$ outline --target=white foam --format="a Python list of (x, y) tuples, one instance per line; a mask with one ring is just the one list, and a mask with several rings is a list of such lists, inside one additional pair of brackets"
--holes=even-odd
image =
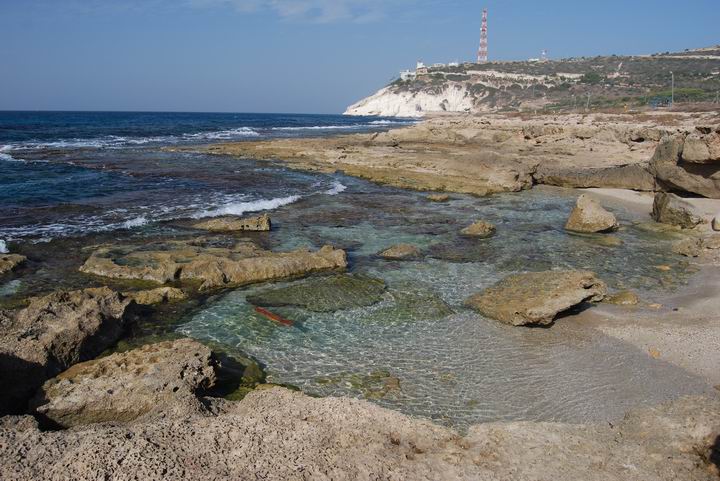
[(223, 140), (241, 137), (257, 137), (261, 135), (258, 132), (248, 127), (242, 127), (240, 128), (210, 132), (204, 132), (193, 134), (184, 134), (182, 138), (189, 139)]
[(0, 160), (11, 162), (25, 162), (25, 161), (21, 159), (17, 159), (8, 154), (0, 152)]
[(347, 189), (347, 186), (346, 186), (341, 183), (337, 181), (335, 181), (330, 189), (325, 192), (325, 194), (330, 195), (337, 195), (343, 192)]
[(4, 240), (0, 240), (0, 254), (5, 254), (9, 253), (6, 242)]
[(146, 217), (142, 216), (135, 218), (127, 221), (122, 224), (121, 227), (123, 229), (130, 229), (148, 224), (148, 221)]
[(296, 195), (281, 198), (263, 199), (254, 201), (231, 203), (215, 209), (202, 211), (194, 215), (193, 218), (216, 217), (226, 215), (235, 215), (239, 216), (249, 212), (256, 212), (275, 209), (279, 207), (297, 202), (303, 196)]

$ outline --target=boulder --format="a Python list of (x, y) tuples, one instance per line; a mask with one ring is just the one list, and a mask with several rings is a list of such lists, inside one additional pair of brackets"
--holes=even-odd
[(693, 213), (693, 207), (681, 198), (674, 194), (670, 193), (656, 193), (653, 206), (652, 217), (656, 222), (667, 224), (679, 227), (683, 229), (692, 229), (703, 222), (702, 218)]
[(271, 231), (271, 221), (269, 215), (265, 214), (256, 217), (242, 218), (231, 216), (215, 218), (194, 224), (193, 227), (197, 229), (207, 230), (213, 232), (231, 232), (254, 231)]
[(388, 260), (409, 260), (421, 257), (421, 251), (415, 246), (408, 244), (398, 244), (387, 249), (379, 253), (378, 255)]
[(450, 200), (450, 196), (446, 194), (432, 194), (427, 197), (428, 201), (435, 202), (446, 202)]
[(110, 278), (143, 280), (164, 283), (175, 281), (185, 282), (200, 281), (202, 290), (245, 285), (249, 284), (304, 276), (317, 272), (344, 269), (347, 265), (346, 252), (326, 246), (315, 252), (306, 249), (277, 253), (265, 250), (250, 242), (241, 242), (230, 248), (206, 245), (202, 239), (197, 241), (178, 241), (140, 246), (116, 247), (103, 247), (94, 252), (79, 270), (82, 272)]
[(178, 301), (186, 299), (188, 297), (181, 289), (169, 287), (163, 287), (154, 289), (123, 293), (124, 296), (132, 300), (139, 305), (151, 305)]
[(384, 281), (359, 275), (339, 275), (326, 277), (301, 281), (287, 287), (266, 289), (246, 297), (250, 304), (262, 307), (276, 307), (289, 306), (300, 307), (317, 312), (331, 312), (346, 309), (369, 306), (382, 300), (386, 287)]
[(683, 161), (703, 164), (708, 163), (712, 163), (720, 161), (720, 134), (716, 133), (711, 133), (706, 135), (701, 133), (694, 133), (686, 136), (682, 157)]
[(461, 234), (465, 236), (480, 238), (488, 238), (494, 235), (496, 231), (496, 227), (492, 224), (488, 222), (483, 221), (479, 221), (461, 230)]
[(649, 171), (654, 175), (658, 182), (665, 190), (682, 191), (701, 195), (710, 198), (720, 198), (720, 178), (717, 166), (694, 163), (683, 160), (684, 137), (680, 134), (666, 137), (659, 143), (650, 162)]
[(2, 275), (12, 271), (22, 264), (27, 260), (24, 256), (16, 254), (0, 254), (0, 275)]
[(0, 315), (0, 390), (3, 394), (0, 398), (0, 413), (15, 413), (24, 411), (27, 401), (43, 382), (79, 362), (93, 358), (116, 342), (124, 330), (123, 314), (130, 301), (107, 287), (68, 292), (58, 292), (42, 297), (31, 299), (28, 307), (21, 310)]
[(576, 205), (571, 214), (566, 224), (565, 229), (572, 232), (589, 233), (602, 233), (615, 231), (619, 228), (619, 224), (614, 215), (606, 210), (594, 200), (583, 193), (578, 199)]
[(707, 251), (712, 251), (720, 249), (720, 235), (712, 235), (714, 236), (695, 238), (690, 238), (679, 241), (673, 244), (672, 249), (675, 253), (688, 257), (700, 257), (707, 253)]
[(150, 345), (75, 365), (44, 384), (30, 404), (37, 412), (63, 428), (103, 422), (128, 422), (149, 414), (160, 412), (176, 416), (190, 412), (202, 411), (202, 406), (195, 393), (212, 387), (215, 382), (214, 362), (210, 349), (194, 340), (180, 339)]
[(534, 325), (550, 325), (558, 314), (586, 301), (595, 302), (602, 301), (607, 293), (607, 286), (590, 271), (545, 271), (511, 275), (486, 290), (467, 299), (466, 305), (478, 311), (484, 316), (515, 326)]

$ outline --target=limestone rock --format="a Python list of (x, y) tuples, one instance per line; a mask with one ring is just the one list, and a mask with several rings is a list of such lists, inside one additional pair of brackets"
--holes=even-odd
[(450, 196), (446, 194), (432, 194), (427, 197), (428, 201), (435, 202), (440, 202), (438, 203), (446, 202), (450, 200)]
[(389, 260), (405, 260), (416, 259), (421, 256), (421, 251), (415, 246), (408, 244), (398, 244), (387, 249), (379, 253), (379, 256)]
[(39, 413), (65, 428), (88, 424), (106, 422), (127, 422), (148, 414), (158, 412), (175, 415), (203, 410), (195, 392), (213, 387), (215, 380), (214, 362), (209, 348), (191, 339), (179, 339), (145, 346), (129, 351), (78, 364), (45, 383), (31, 403)]
[(715, 231), (720, 231), (720, 214), (714, 217), (712, 221), (712, 229)]
[(706, 135), (699, 133), (693, 133), (686, 137), (682, 155), (682, 159), (687, 162), (698, 163), (703, 164), (708, 163), (712, 163), (720, 161), (720, 134), (716, 133), (710, 133)]
[(247, 296), (247, 301), (255, 306), (270, 307), (295, 306), (318, 312), (331, 312), (346, 309), (369, 306), (381, 301), (386, 288), (385, 283), (381, 280), (358, 275), (339, 275), (301, 281), (287, 287), (266, 289), (254, 294)]
[(717, 481), (717, 444), (720, 422), (720, 401), (717, 396), (685, 398), (656, 407), (634, 410), (615, 422), (582, 425), (528, 422), (497, 422), (473, 426), (465, 436), (453, 430), (363, 401), (347, 398), (315, 398), (277, 387), (250, 393), (243, 401), (219, 404), (217, 415), (152, 418), (122, 425), (95, 424), (57, 432), (43, 432), (33, 427), (23, 430), (0, 427), (0, 471), (15, 481), (50, 479), (94, 480), (98, 479), (183, 480), (251, 479), (260, 478), (270, 481), (292, 481), (304, 479), (332, 479), (340, 481), (376, 479), (410, 480), (617, 481)]
[(0, 254), (0, 275), (2, 275), (12, 271), (26, 261), (26, 257), (16, 254)]
[(706, 166), (683, 162), (684, 137), (680, 134), (665, 137), (659, 144), (651, 160), (649, 170), (655, 177), (660, 185), (667, 190), (683, 191), (700, 195), (711, 198), (720, 198), (720, 179), (715, 174), (717, 169), (712, 166)]
[(703, 248), (703, 244), (702, 239), (696, 238), (690, 238), (675, 242), (672, 246), (672, 250), (676, 253), (688, 257), (698, 257), (701, 255)]
[(183, 300), (187, 298), (186, 294), (181, 289), (169, 287), (163, 287), (154, 289), (134, 292), (123, 293), (124, 296), (129, 298), (141, 305), (152, 305)]
[(640, 300), (637, 294), (629, 290), (625, 290), (613, 294), (606, 297), (605, 302), (612, 304), (626, 306), (634, 306), (639, 304)]
[(462, 235), (467, 236), (481, 238), (488, 238), (494, 235), (496, 231), (496, 227), (492, 224), (488, 222), (483, 221), (479, 221), (463, 229), (461, 232)]
[(649, 172), (647, 163), (603, 168), (579, 168), (548, 166), (541, 164), (534, 175), (535, 181), (539, 184), (550, 185), (571, 188), (591, 188), (596, 187), (629, 189), (639, 191), (655, 191), (659, 189), (654, 176)]
[(586, 301), (601, 302), (607, 293), (607, 286), (590, 271), (545, 271), (511, 275), (486, 290), (467, 299), (465, 304), (485, 316), (514, 326), (535, 325), (550, 325), (558, 314)]
[(0, 390), (3, 394), (0, 398), (0, 413), (19, 412), (23, 410), (28, 399), (45, 380), (79, 362), (91, 359), (116, 342), (124, 328), (123, 316), (129, 301), (106, 287), (69, 292), (57, 292), (43, 297), (31, 299), (29, 306), (21, 310), (0, 316)]
[(315, 272), (343, 269), (347, 266), (346, 252), (326, 246), (315, 252), (305, 249), (281, 253), (264, 250), (249, 242), (242, 242), (230, 248), (206, 246), (199, 242), (176, 241), (136, 247), (101, 248), (94, 252), (80, 269), (84, 273), (113, 278), (145, 280), (163, 283), (174, 281), (201, 281), (201, 290), (245, 285), (254, 283), (305, 276)]
[(566, 224), (565, 229), (569, 231), (585, 233), (601, 233), (614, 231), (619, 228), (619, 224), (614, 215), (606, 210), (598, 203), (587, 195), (583, 194), (578, 198), (576, 206), (572, 212)]
[(694, 214), (692, 206), (676, 195), (671, 193), (658, 193), (655, 197), (653, 206), (652, 217), (656, 222), (672, 225), (685, 229), (692, 229), (703, 222), (702, 218)]
[(193, 225), (194, 228), (206, 230), (213, 232), (229, 232), (252, 231), (271, 231), (271, 221), (269, 215), (264, 214), (260, 216), (245, 218), (234, 217), (232, 216), (216, 218), (197, 223)]

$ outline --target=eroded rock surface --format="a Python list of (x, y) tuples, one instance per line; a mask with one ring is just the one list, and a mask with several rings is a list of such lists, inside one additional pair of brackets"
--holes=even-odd
[(716, 398), (688, 398), (655, 408), (633, 411), (619, 422), (591, 425), (521, 422), (502, 422), (473, 426), (465, 437), (451, 430), (420, 419), (411, 418), (364, 401), (342, 398), (317, 399), (279, 388), (251, 392), (242, 402), (218, 404), (215, 415), (193, 415), (179, 419), (169, 417), (117, 426), (95, 425), (57, 432), (42, 433), (30, 424), (19, 430), (0, 422), (0, 470), (6, 478), (19, 481), (42, 479), (150, 479), (179, 480), (258, 479), (290, 481), (313, 479), (357, 480), (600, 481), (705, 481), (717, 480), (717, 438), (720, 433), (720, 401)]
[(465, 236), (472, 237), (481, 238), (488, 238), (494, 235), (496, 231), (496, 227), (492, 224), (488, 222), (484, 221), (478, 221), (465, 228), (461, 230), (461, 234)]
[(306, 248), (290, 252), (277, 253), (265, 250), (250, 242), (241, 242), (230, 248), (209, 246), (201, 242), (176, 241), (137, 247), (127, 247), (101, 248), (94, 252), (80, 269), (82, 272), (110, 278), (143, 280), (165, 283), (173, 281), (200, 281), (202, 290), (242, 285), (295, 277), (301, 277), (316, 272), (343, 269), (347, 266), (346, 253), (327, 245), (314, 253)]
[[(709, 153), (702, 154), (698, 152), (699, 148), (694, 146), (697, 143), (693, 136), (686, 138), (683, 134), (675, 134), (664, 138), (658, 146), (650, 162), (649, 170), (656, 178), (664, 190), (683, 191), (700, 195), (711, 198), (720, 198), (720, 176), (718, 176), (718, 165), (709, 165), (714, 162), (708, 157)], [(690, 139), (690, 150), (686, 153), (684, 149), (688, 138)], [(687, 158), (688, 154), (693, 160)]]
[(181, 289), (170, 287), (161, 287), (161, 288), (123, 293), (124, 296), (131, 299), (140, 305), (151, 305), (184, 300), (188, 297)]
[(485, 316), (514, 326), (535, 325), (550, 325), (558, 314), (586, 301), (593, 302), (601, 302), (607, 293), (607, 286), (590, 271), (545, 271), (511, 275), (486, 290), (467, 299), (466, 305), (476, 310)]
[(578, 198), (576, 206), (573, 210), (566, 224), (565, 229), (572, 232), (589, 233), (600, 233), (616, 231), (619, 227), (619, 224), (615, 216), (606, 210), (597, 202), (584, 194)]
[(653, 206), (652, 217), (656, 222), (667, 224), (679, 227), (683, 229), (692, 229), (703, 222), (702, 218), (694, 213), (691, 205), (676, 195), (671, 193), (657, 193), (655, 197)]
[(428, 201), (441, 203), (443, 202), (447, 202), (450, 200), (450, 196), (446, 194), (432, 194), (427, 197)]
[(202, 408), (195, 392), (213, 387), (215, 380), (214, 363), (210, 349), (188, 338), (145, 346), (129, 351), (77, 364), (45, 383), (31, 403), (39, 413), (63, 427), (69, 427), (102, 422), (127, 422), (148, 414), (161, 411), (166, 415), (178, 416), (190, 412), (201, 412)]
[(244, 218), (230, 216), (211, 219), (200, 222), (193, 225), (194, 228), (206, 230), (213, 232), (231, 232), (254, 231), (258, 232), (271, 230), (271, 221), (269, 215), (264, 214), (260, 216)]
[(408, 244), (398, 244), (387, 249), (379, 253), (379, 256), (389, 260), (410, 260), (419, 258), (422, 255), (420, 249), (415, 246)]
[(16, 254), (0, 254), (0, 275), (2, 275), (12, 271), (22, 264), (27, 260), (25, 256), (20, 255)]
[(117, 341), (124, 329), (123, 315), (130, 301), (108, 288), (100, 288), (69, 292), (59, 292), (31, 300), (29, 306), (18, 311), (0, 314), (0, 390), (4, 393), (0, 397), (0, 413), (20, 412), (25, 409), (27, 401), (45, 380), (67, 369), (74, 364), (93, 358)]
[(266, 289), (247, 297), (247, 301), (255, 306), (270, 307), (295, 306), (318, 312), (331, 312), (345, 309), (368, 306), (372, 305), (382, 300), (386, 287), (384, 281), (359, 275), (339, 275), (301, 281), (287, 287)]

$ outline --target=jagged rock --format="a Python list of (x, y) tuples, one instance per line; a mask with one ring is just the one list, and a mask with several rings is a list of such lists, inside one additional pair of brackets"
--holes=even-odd
[(277, 387), (251, 392), (243, 401), (219, 404), (215, 416), (196, 414), (180, 418), (152, 418), (122, 425), (97, 424), (56, 432), (43, 432), (38, 429), (0, 429), (0, 471), (14, 481), (32, 481), (42, 479), (70, 479), (78, 481), (102, 479), (180, 480), (253, 479), (292, 481), (304, 479), (364, 480), (368, 479), (514, 481), (716, 481), (720, 416), (720, 399), (716, 396), (686, 398), (655, 407), (635, 410), (613, 423), (579, 424), (523, 422), (497, 422), (472, 426), (464, 436), (446, 427), (386, 409), (370, 402), (346, 398), (315, 398)]
[(31, 402), (36, 411), (64, 428), (88, 424), (106, 422), (128, 422), (148, 414), (160, 412), (175, 415), (202, 411), (202, 406), (195, 393), (211, 387), (215, 384), (214, 362), (209, 348), (191, 339), (179, 339), (145, 346), (129, 351), (78, 364), (45, 383)]
[(656, 178), (660, 184), (668, 190), (684, 191), (697, 194), (711, 198), (720, 198), (720, 179), (717, 175), (717, 168), (713, 166), (708, 166), (691, 163), (683, 162), (682, 158), (685, 138), (679, 134), (665, 137), (658, 146), (651, 160), (649, 170)]
[(583, 194), (578, 199), (576, 205), (571, 214), (566, 224), (565, 229), (573, 232), (590, 233), (601, 233), (614, 231), (619, 228), (619, 224), (614, 215), (606, 210), (593, 199)]
[(601, 302), (607, 293), (607, 286), (590, 271), (546, 271), (512, 275), (507, 277), (492, 287), (466, 300), (466, 305), (478, 311), (485, 316), (514, 326), (535, 325), (550, 325), (558, 314), (586, 301)]
[(480, 238), (486, 238), (490, 237), (494, 235), (496, 231), (496, 227), (492, 224), (488, 222), (483, 221), (479, 221), (461, 230), (461, 234), (465, 236), (475, 237)]
[(250, 242), (242, 242), (231, 248), (205, 246), (183, 241), (177, 241), (139, 247), (100, 248), (92, 254), (81, 268), (81, 272), (110, 278), (143, 280), (165, 283), (173, 281), (202, 281), (201, 290), (242, 285), (302, 276), (317, 272), (345, 268), (347, 264), (345, 251), (326, 246), (315, 252), (305, 249), (282, 253), (276, 253), (262, 249)]
[(656, 222), (677, 226), (684, 229), (692, 229), (703, 222), (702, 218), (694, 214), (692, 206), (676, 195), (669, 193), (657, 193), (655, 197), (653, 206), (652, 217)]
[(183, 300), (187, 298), (187, 296), (181, 289), (169, 287), (162, 287), (155, 289), (124, 293), (123, 295), (131, 299), (140, 305), (150, 305)]
[(629, 290), (625, 290), (613, 294), (606, 297), (604, 301), (611, 304), (626, 306), (634, 306), (639, 304), (640, 300), (637, 294)]
[(358, 275), (339, 275), (324, 278), (310, 279), (296, 283), (288, 287), (267, 289), (248, 296), (247, 301), (255, 306), (270, 307), (295, 306), (318, 312), (331, 312), (346, 309), (369, 306), (381, 301), (386, 288), (385, 283), (381, 280)]
[(428, 201), (435, 202), (446, 202), (450, 200), (450, 196), (446, 194), (432, 194), (427, 197)]
[(421, 251), (415, 246), (408, 244), (400, 244), (391, 247), (379, 253), (379, 256), (389, 260), (403, 260), (416, 259), (421, 256)]
[(74, 364), (93, 358), (118, 340), (124, 328), (123, 316), (129, 301), (106, 287), (72, 292), (58, 292), (42, 297), (31, 299), (29, 306), (21, 310), (0, 315), (0, 390), (3, 394), (0, 398), (0, 413), (14, 413), (23, 411), (29, 398), (45, 380), (65, 370)]
[(27, 260), (25, 256), (20, 255), (16, 254), (0, 254), (0, 275), (2, 275), (12, 271), (22, 264)]
[(269, 215), (264, 214), (260, 216), (247, 218), (241, 218), (232, 216), (216, 218), (197, 223), (193, 225), (194, 228), (206, 230), (213, 232), (226, 232), (249, 231), (271, 231), (271, 221)]
[(535, 181), (539, 184), (551, 185), (569, 188), (617, 188), (651, 192), (659, 190), (654, 176), (649, 172), (647, 164), (634, 164), (616, 167), (600, 168), (561, 168), (554, 166), (541, 164), (534, 175)]

